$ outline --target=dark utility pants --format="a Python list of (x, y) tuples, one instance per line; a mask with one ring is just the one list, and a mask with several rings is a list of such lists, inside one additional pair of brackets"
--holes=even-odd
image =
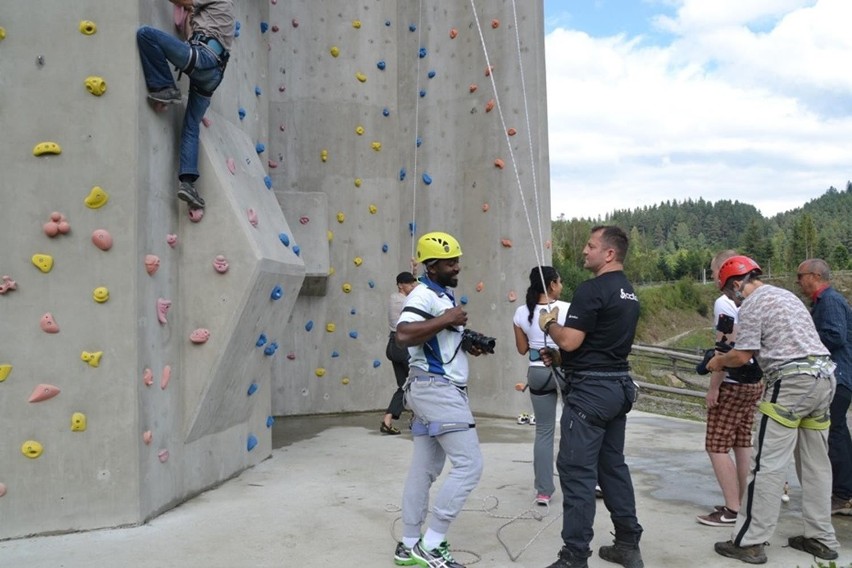
[(843, 386), (838, 385), (830, 407), (830, 413), (831, 423), (828, 438), (828, 451), (832, 468), (833, 480), (832, 495), (844, 499), (852, 499), (852, 439), (847, 424), (846, 416), (852, 399), (852, 391)]
[(557, 465), (563, 497), (563, 525), (562, 536), (565, 547), (579, 557), (587, 557), (593, 536), (593, 526), (596, 506), (595, 497), (595, 482), (600, 484), (605, 505), (609, 511), (614, 526), (616, 542), (637, 546), (643, 530), (636, 516), (634, 492), (629, 470), (624, 458), (626, 414), (630, 410), (635, 399), (636, 387), (626, 373), (619, 375), (608, 373), (609, 376), (589, 376), (567, 375), (568, 387), (561, 419), (561, 436)]

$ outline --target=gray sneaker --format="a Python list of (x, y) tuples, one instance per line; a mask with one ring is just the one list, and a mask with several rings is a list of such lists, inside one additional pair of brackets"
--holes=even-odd
[(203, 209), (205, 206), (205, 202), (198, 193), (194, 186), (193, 182), (181, 181), (178, 189), (177, 196), (179, 199), (187, 203), (190, 209)]
[(723, 556), (739, 560), (745, 563), (754, 564), (765, 564), (767, 560), (763, 544), (758, 544), (740, 547), (730, 541), (718, 542), (714, 545), (715, 552)]
[(149, 99), (158, 102), (169, 104), (181, 102), (181, 93), (179, 89), (175, 87), (168, 87), (151, 92), (147, 95)]
[(815, 539), (802, 536), (796, 536), (788, 538), (788, 545), (792, 548), (803, 551), (823, 559), (830, 560), (838, 559), (838, 552), (830, 548), (821, 542)]

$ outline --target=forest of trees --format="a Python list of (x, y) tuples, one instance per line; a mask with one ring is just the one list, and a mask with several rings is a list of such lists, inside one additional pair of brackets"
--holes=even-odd
[(848, 182), (844, 192), (830, 187), (825, 194), (796, 209), (766, 219), (753, 205), (727, 200), (712, 203), (703, 199), (665, 202), (632, 210), (616, 210), (602, 219), (566, 219), (562, 216), (552, 223), (553, 263), (562, 275), (567, 289), (574, 289), (577, 283), (588, 278), (588, 273), (583, 270), (582, 250), (592, 225), (613, 224), (624, 228), (630, 236), (630, 248), (625, 270), (629, 278), (636, 284), (684, 279), (701, 279), (713, 255), (720, 250), (730, 248), (754, 258), (768, 275), (793, 271), (803, 259), (817, 257), (827, 260), (834, 271), (852, 269), (852, 182)]

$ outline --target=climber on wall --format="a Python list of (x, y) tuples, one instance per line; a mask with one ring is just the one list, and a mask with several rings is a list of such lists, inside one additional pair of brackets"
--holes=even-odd
[(188, 75), (190, 83), (189, 92), (181, 135), (178, 198), (187, 203), (191, 210), (204, 208), (205, 203), (193, 184), (198, 178), (199, 131), (202, 118), (210, 103), (212, 95), (222, 80), (235, 32), (234, 6), (232, 0), (168, 0), (174, 5), (192, 11), (183, 30), (186, 41), (151, 27), (143, 25), (137, 32), (137, 41), (149, 99), (158, 104), (180, 103), (181, 93), (175, 82), (169, 64), (173, 64), (180, 73)]

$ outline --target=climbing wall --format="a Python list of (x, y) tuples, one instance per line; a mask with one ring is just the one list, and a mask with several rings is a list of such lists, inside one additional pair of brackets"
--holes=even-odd
[[(203, 216), (191, 216), (175, 198), (178, 138), (183, 105), (158, 110), (147, 104), (134, 34), (141, 23), (172, 31), (181, 16), (168, 2), (81, 0), (70, 4), (32, 0), (25, 9), (0, 12), (0, 164), (5, 177), (0, 199), (0, 445), (0, 538), (140, 523), (269, 456), (273, 416), (384, 409), (393, 391), (393, 373), (384, 357), (387, 301), (398, 272), (409, 268), (415, 237), (437, 229), (457, 235), (464, 250), (458, 297), (467, 304), (471, 328), (497, 338), (498, 353), (472, 363), (471, 395), (475, 411), (506, 415), (528, 409), (528, 399), (512, 390), (527, 368), (514, 349), (510, 322), (538, 253), (548, 262), (549, 214), (541, 2), (519, 4), (516, 25), (512, 2), (500, 0), (454, 3), (389, 1), (337, 2), (236, 0), (238, 32), (227, 71), (202, 126), (199, 189), (208, 204)], [(487, 67), (479, 29), (491, 60)]]
[[(497, 339), (498, 355), (477, 360), (472, 366), (471, 397), (476, 411), (511, 414), (527, 402), (510, 388), (524, 376), (525, 366), (515, 351), (511, 320), (519, 297), (523, 302), (529, 270), (535, 263), (533, 242), (550, 258), (543, 241), (549, 238), (549, 187), (547, 179), (542, 3), (518, 2), (518, 43), (512, 2), (500, 0), (476, 1), (476, 15), (468, 2), (320, 2), (293, 0), (270, 6), (270, 167), (275, 191), (288, 219), (300, 220), (295, 233), (316, 226), (307, 257), (318, 261), (305, 277), (315, 284), (302, 292), (290, 319), (292, 335), (281, 345), (286, 357), (277, 359), (272, 408), (277, 415), (348, 411), (386, 406), (393, 389), (393, 373), (383, 354), (387, 337), (387, 301), (397, 273), (410, 268), (414, 238), (428, 231), (441, 230), (459, 237), (464, 252), (459, 292), (470, 313), (469, 327)], [(509, 146), (514, 152), (524, 197), (520, 194)], [(496, 92), (482, 47), (480, 28), (488, 51)], [(533, 241), (523, 207), (527, 205), (535, 228)], [(539, 219), (544, 219), (543, 239), (539, 237)], [(506, 122), (505, 129), (498, 111), (498, 99)]]

